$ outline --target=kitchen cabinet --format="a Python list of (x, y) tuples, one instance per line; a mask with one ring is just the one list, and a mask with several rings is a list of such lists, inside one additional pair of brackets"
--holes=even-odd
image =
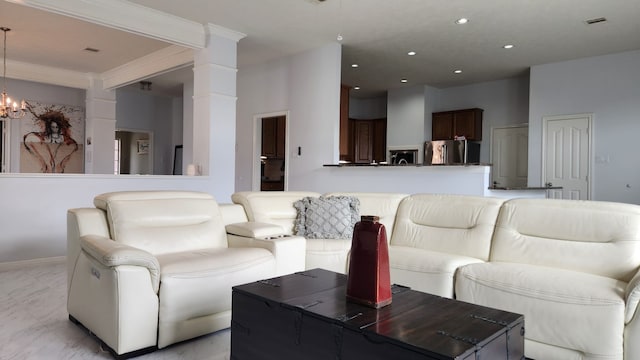
[(482, 140), (482, 121), (483, 109), (477, 108), (468, 109), (440, 112), (434, 112), (432, 115), (432, 140), (452, 140), (456, 136), (464, 136), (469, 140), (479, 141)]
[(285, 116), (276, 116), (278, 117), (262, 118), (262, 150), (261, 155), (270, 158), (285, 158), (285, 139), (286, 129)]

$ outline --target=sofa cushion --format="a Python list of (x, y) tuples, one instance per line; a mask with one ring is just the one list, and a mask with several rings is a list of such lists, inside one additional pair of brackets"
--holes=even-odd
[(463, 256), (401, 246), (391, 246), (389, 249), (389, 255), (391, 278), (392, 283), (395, 283), (410, 287), (414, 290), (425, 292), (449, 298), (453, 298), (454, 294), (454, 277), (458, 267), (468, 264), (482, 262), (476, 258)]
[(540, 199), (514, 199), (506, 202), (500, 211), (492, 244), (491, 261), (510, 262), (545, 266), (585, 272), (617, 279), (627, 282), (636, 274), (640, 260), (640, 208), (636, 205), (595, 201)]
[(294, 230), (294, 222), (297, 216), (297, 212), (293, 205), (297, 201), (307, 196), (314, 197), (319, 197), (320, 193), (300, 191), (245, 191), (233, 193), (231, 198), (234, 203), (242, 205), (246, 212), (248, 220), (258, 222), (274, 224), (281, 226), (284, 234), (292, 235)]
[(360, 215), (373, 215), (379, 217), (379, 222), (385, 226), (387, 237), (387, 241), (391, 239), (399, 204), (401, 200), (408, 196), (407, 194), (397, 193), (385, 193), (363, 192), (333, 192), (324, 194), (324, 196), (353, 196), (359, 199), (360, 205)]
[(295, 231), (296, 235), (305, 237), (309, 239), (351, 239), (353, 232), (354, 225), (359, 221), (359, 201), (356, 197), (342, 196), (336, 196), (326, 197), (322, 196), (318, 198), (307, 197), (295, 202), (294, 206), (297, 210), (297, 217), (295, 223)]
[(525, 315), (527, 339), (583, 352), (590, 359), (621, 359), (623, 352), (624, 318), (625, 306), (623, 296), (626, 283), (614, 279), (580, 272), (523, 264), (493, 262), (467, 265), (459, 268), (455, 286), (457, 299)]
[[(171, 343), (196, 336), (199, 329), (205, 329), (220, 318), (229, 320), (219, 315), (228, 312), (231, 307), (232, 286), (248, 283), (273, 276), (275, 272), (275, 259), (269, 250), (258, 248), (229, 248), (225, 249), (209, 249), (160, 255), (158, 259), (161, 266), (161, 273), (158, 346), (163, 347)], [(231, 324), (223, 324), (220, 328), (227, 327)]]
[(492, 235), (500, 207), (505, 200), (494, 198), (460, 195), (416, 194), (405, 198), (400, 202), (394, 230), (390, 242), (390, 246), (402, 246), (476, 258), (484, 261), (488, 260), (490, 252)]
[(97, 207), (106, 210), (112, 239), (119, 242), (144, 250), (154, 255), (208, 248), (218, 248), (227, 247), (225, 227), (217, 203), (210, 195), (202, 193), (180, 192), (150, 192), (123, 192), (99, 195), (94, 201)]
[(349, 253), (351, 246), (351, 239), (306, 239), (306, 247), (305, 268), (308, 269), (321, 268), (341, 273), (346, 273)]

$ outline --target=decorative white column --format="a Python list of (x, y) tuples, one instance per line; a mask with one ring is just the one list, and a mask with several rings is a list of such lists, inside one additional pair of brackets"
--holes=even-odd
[(246, 35), (211, 24), (206, 24), (205, 29), (207, 36), (205, 49), (196, 50), (194, 56), (193, 133), (193, 162), (201, 175), (208, 175), (214, 184), (215, 191), (214, 195), (219, 202), (228, 202), (235, 189), (235, 155), (236, 133), (236, 110), (237, 42)]
[(104, 90), (102, 82), (99, 78), (92, 77), (90, 86), (86, 92), (86, 116), (85, 139), (85, 173), (90, 174), (114, 174), (114, 146), (116, 122), (116, 97), (115, 90)]

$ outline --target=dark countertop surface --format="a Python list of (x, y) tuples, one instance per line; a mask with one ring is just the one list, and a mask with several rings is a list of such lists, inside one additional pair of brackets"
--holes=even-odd
[(490, 187), (487, 189), (492, 190), (515, 190), (519, 191), (526, 190), (543, 190), (558, 189), (562, 189), (562, 187), (557, 187), (551, 186), (553, 187)]
[(412, 164), (405, 164), (397, 165), (399, 164), (377, 163), (341, 163), (339, 164), (324, 164), (323, 167), (428, 167), (426, 168), (435, 167), (458, 167), (481, 166), (491, 166), (491, 164), (479, 163), (457, 164), (438, 164), (434, 165)]

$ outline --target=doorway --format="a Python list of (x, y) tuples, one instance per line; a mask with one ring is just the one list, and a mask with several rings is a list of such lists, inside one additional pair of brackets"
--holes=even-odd
[(528, 123), (519, 125), (504, 127), (496, 127), (492, 129), (491, 148), (491, 160), (492, 167), (491, 174), (493, 186), (503, 188), (526, 187), (528, 180)]
[(288, 177), (288, 157), (289, 147), (287, 139), (289, 135), (288, 118), (289, 120), (288, 112), (281, 112), (256, 115), (254, 119), (254, 164), (253, 189), (263, 191), (283, 191), (287, 189)]
[(153, 133), (144, 131), (137, 130), (117, 129), (115, 135), (115, 148), (114, 157), (115, 161), (118, 165), (114, 172), (121, 174), (153, 175)]
[(591, 143), (592, 114), (579, 114), (575, 115), (552, 116), (543, 117), (543, 146), (542, 169), (542, 179), (545, 186), (561, 187), (561, 189), (555, 189), (547, 190), (547, 197), (561, 199), (587, 200), (591, 198), (590, 174)]

